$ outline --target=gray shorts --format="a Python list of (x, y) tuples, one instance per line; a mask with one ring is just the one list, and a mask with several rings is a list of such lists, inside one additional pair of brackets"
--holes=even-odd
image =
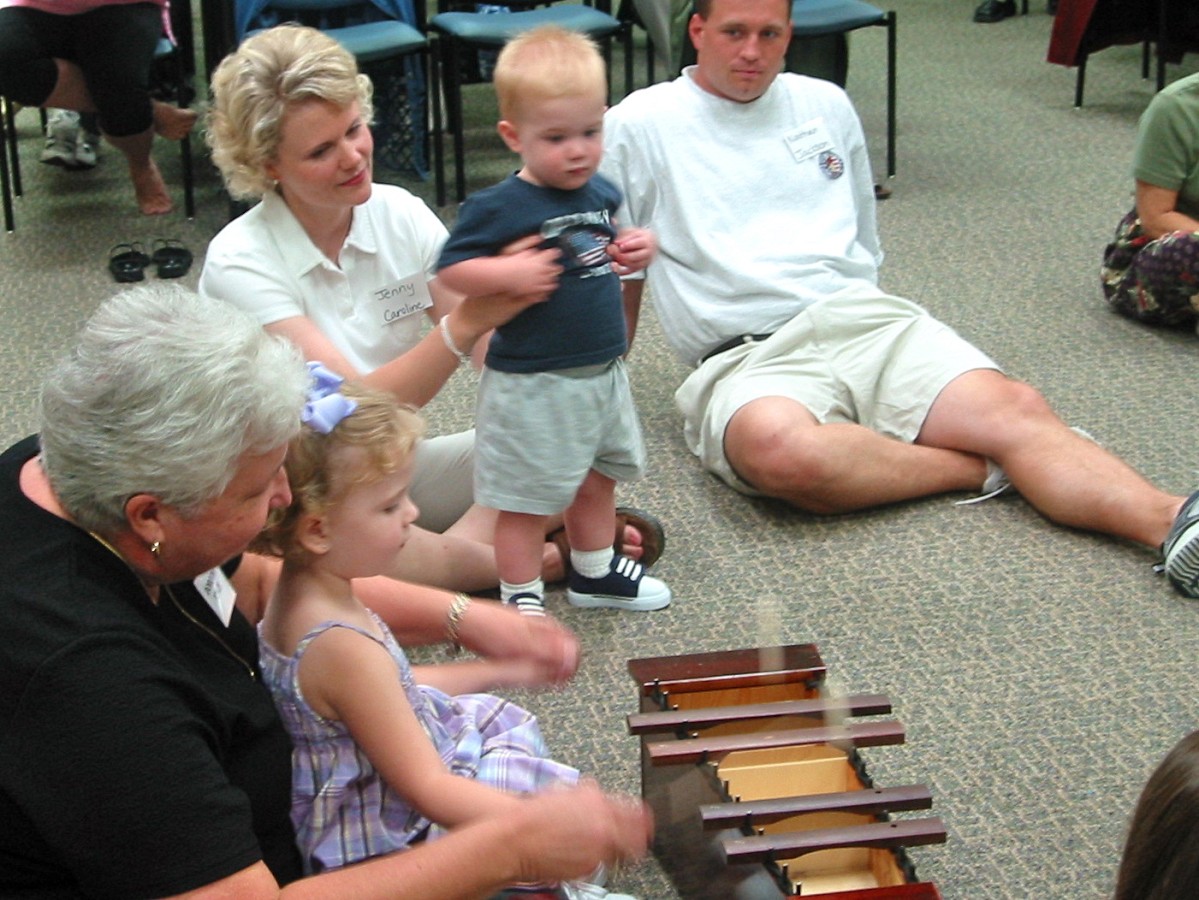
[(619, 483), (636, 480), (644, 475), (646, 453), (623, 359), (605, 365), (561, 371), (520, 374), (483, 369), (478, 391), (474, 480), (475, 499), (481, 505), (505, 511), (552, 516), (568, 507), (591, 468)]
[(764, 397), (781, 396), (803, 405), (820, 423), (858, 423), (884, 435), (908, 442), (915, 440), (935, 399), (952, 380), (970, 370), (999, 368), (988, 356), (912, 302), (883, 294), (836, 294), (806, 308), (767, 339), (737, 346), (703, 361), (676, 391), (675, 400), (683, 415), (686, 442), (705, 467), (740, 492), (752, 495), (761, 493), (737, 477), (724, 453), (723, 437), (730, 419), (745, 404)]

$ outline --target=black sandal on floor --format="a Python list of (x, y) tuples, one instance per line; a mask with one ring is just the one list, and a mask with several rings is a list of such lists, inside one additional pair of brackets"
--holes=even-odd
[(177, 278), (186, 274), (189, 270), (193, 260), (193, 254), (176, 239), (156, 239), (153, 243), (153, 251), (151, 259), (157, 267), (156, 273), (159, 278)]
[(138, 242), (117, 244), (111, 249), (108, 266), (115, 280), (120, 283), (138, 282), (144, 280), (144, 271), (150, 263), (150, 258), (144, 251), (144, 247)]

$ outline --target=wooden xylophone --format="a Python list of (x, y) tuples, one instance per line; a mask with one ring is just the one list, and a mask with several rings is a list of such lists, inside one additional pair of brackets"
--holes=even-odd
[(629, 730), (641, 741), (642, 794), (655, 814), (654, 852), (682, 896), (691, 900), (771, 900), (818, 895), (831, 900), (940, 900), (934, 884), (919, 881), (903, 847), (945, 842), (945, 826), (938, 818), (893, 819), (890, 813), (930, 808), (933, 800), (926, 786), (875, 787), (856, 748), (903, 743), (904, 727), (896, 720), (849, 721), (854, 717), (889, 715), (892, 706), (885, 696), (868, 694), (831, 697), (824, 695), (826, 669), (814, 644), (629, 660), (628, 669), (639, 685), (640, 711), (628, 717)]

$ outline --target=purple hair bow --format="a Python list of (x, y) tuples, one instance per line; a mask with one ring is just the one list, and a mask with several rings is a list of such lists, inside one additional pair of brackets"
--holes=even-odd
[(313, 380), (309, 393), (309, 399), (302, 410), (301, 417), (302, 422), (321, 434), (329, 434), (342, 420), (356, 409), (357, 402), (344, 396), (338, 390), (344, 379), (328, 369), (319, 362), (309, 361), (307, 365)]

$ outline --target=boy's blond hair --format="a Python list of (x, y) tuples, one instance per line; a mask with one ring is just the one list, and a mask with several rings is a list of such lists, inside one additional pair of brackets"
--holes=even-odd
[(518, 119), (525, 103), (575, 96), (598, 94), (605, 99), (607, 94), (607, 76), (604, 60), (596, 44), (585, 35), (555, 26), (542, 26), (519, 35), (508, 42), (499, 54), (493, 76), (501, 119), (512, 121)]
[(351, 486), (371, 482), (398, 471), (409, 461), (424, 430), (423, 420), (418, 413), (397, 403), (393, 394), (346, 382), (338, 391), (357, 403), (357, 407), (326, 434), (305, 426), (289, 445), (285, 465), (293, 500), (288, 507), (273, 510), (264, 529), (251, 546), (253, 551), (289, 559), (303, 559), (306, 554), (296, 530), (305, 516), (324, 514)]

